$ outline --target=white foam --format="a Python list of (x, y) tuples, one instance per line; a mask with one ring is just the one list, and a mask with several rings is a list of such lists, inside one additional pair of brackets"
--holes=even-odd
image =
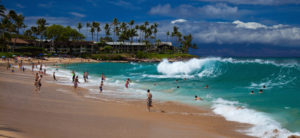
[[(258, 137), (268, 138), (272, 137), (285, 138), (291, 135), (300, 135), (300, 133), (293, 133), (284, 128), (281, 127), (280, 123), (274, 120), (268, 115), (264, 113), (256, 111), (255, 110), (246, 108), (239, 103), (235, 101), (228, 101), (221, 98), (217, 98), (219, 99), (214, 100), (212, 106), (213, 112), (219, 115), (224, 116), (226, 120), (230, 121), (234, 121), (242, 123), (245, 123), (253, 125), (252, 127), (246, 130), (238, 130), (245, 133), (248, 135)], [(278, 130), (278, 132), (275, 131)]]

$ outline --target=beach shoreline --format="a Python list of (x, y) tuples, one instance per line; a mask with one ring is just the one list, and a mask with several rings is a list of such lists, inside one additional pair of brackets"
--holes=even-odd
[[(249, 137), (235, 130), (244, 130), (250, 127), (249, 125), (226, 121), (223, 117), (216, 115), (209, 110), (185, 105), (177, 103), (157, 101), (154, 98), (154, 109), (149, 113), (146, 111), (145, 102), (141, 100), (139, 101), (114, 100), (103, 97), (97, 100), (83, 97), (89, 90), (82, 88), (75, 90), (70, 86), (65, 86), (54, 83), (47, 82), (52, 80), (51, 75), (47, 75), (44, 79), (41, 93), (36, 97), (32, 90), (33, 76), (32, 72), (28, 70), (24, 73), (19, 71), (12, 73), (8, 71), (2, 65), (0, 78), (1, 84), (1, 101), (0, 105), (3, 112), (0, 113), (0, 126), (20, 130), (20, 132), (10, 131), (0, 132), (1, 135), (21, 135), (25, 137), (48, 137), (67, 136), (80, 137), (84, 136), (97, 137), (99, 133), (87, 134), (88, 129), (80, 129), (79, 134), (74, 135), (69, 133), (63, 134), (56, 134), (60, 131), (61, 127), (56, 128), (57, 125), (51, 124), (55, 122), (59, 123), (57, 119), (64, 119), (70, 116), (64, 114), (71, 114), (71, 116), (84, 116), (95, 115), (91, 118), (73, 118), (68, 120), (67, 123), (63, 123), (69, 131), (78, 129), (71, 123), (78, 122), (87, 128), (94, 127), (104, 128), (102, 116), (111, 117), (116, 117), (122, 122), (126, 122), (120, 124), (125, 126), (136, 121), (138, 123), (125, 131), (121, 129), (111, 134), (111, 130), (120, 125), (119, 123), (110, 122), (115, 119), (108, 119), (107, 124), (112, 126), (111, 129), (104, 130), (100, 134), (104, 134), (108, 137), (119, 137), (121, 133), (123, 137), (162, 137), (162, 135), (158, 135), (156, 131), (162, 131), (156, 129), (155, 131), (151, 128), (142, 126), (149, 125), (156, 127), (160, 126), (162, 130), (169, 130), (163, 133), (164, 137), (197, 137), (200, 135), (207, 137), (218, 137), (222, 136), (229, 137)], [(75, 108), (79, 105), (89, 111), (82, 112), (83, 109), (67, 109), (67, 112), (57, 105), (66, 103), (70, 103), (69, 107)], [(54, 118), (49, 120), (37, 123), (34, 118), (46, 118), (45, 117)], [(135, 134), (127, 133), (135, 129), (140, 129), (142, 133)], [(10, 99), (22, 99), (25, 98), (28, 103), (21, 103), (25, 100), (7, 100)], [(28, 114), (34, 117), (24, 116), (21, 114)], [(47, 107), (38, 106), (43, 103)], [(51, 126), (53, 130), (46, 129)], [(19, 107), (20, 103), (23, 106)], [(125, 120), (130, 120), (128, 123)], [(15, 87), (16, 85), (21, 87)], [(50, 114), (45, 114), (45, 112)]]

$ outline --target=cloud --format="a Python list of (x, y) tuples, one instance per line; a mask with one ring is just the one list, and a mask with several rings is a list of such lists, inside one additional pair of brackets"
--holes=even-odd
[(127, 9), (136, 10), (141, 8), (137, 6), (136, 6), (129, 2), (127, 1), (119, 0), (117, 1), (109, 1), (109, 3), (114, 5), (117, 6), (122, 7)]
[(194, 17), (213, 18), (231, 18), (239, 16), (246, 13), (246, 11), (241, 11), (237, 8), (239, 7), (233, 7), (223, 3), (218, 3), (214, 5), (208, 5), (197, 7), (190, 5), (184, 4), (180, 5), (177, 7), (171, 7), (171, 5), (170, 4), (160, 5), (155, 6), (150, 9), (149, 14), (155, 15), (159, 15), (173, 17), (178, 17), (176, 18), (184, 17), (188, 18), (189, 17)]
[(18, 4), (17, 2), (16, 7), (21, 8), (25, 8), (24, 5), (23, 5), (19, 3)]
[(298, 0), (199, 0), (197, 1), (210, 2), (223, 2), (236, 4), (240, 4), (255, 5), (276, 5), (293, 4), (300, 4), (300, 1)]
[(171, 21), (172, 24), (181, 23), (183, 23), (187, 21), (188, 20), (182, 19), (179, 19)]
[(76, 12), (70, 12), (68, 13), (74, 16), (82, 18), (86, 16), (86, 15)]
[(52, 1), (51, 1), (47, 3), (40, 3), (39, 2), (38, 7), (45, 8), (49, 8), (53, 6), (54, 2)]
[[(179, 30), (185, 34), (192, 33), (194, 42), (199, 43), (207, 43), (230, 44), (253, 44), (257, 43), (270, 45), (275, 46), (282, 46), (295, 47), (300, 46), (300, 28), (298, 27), (286, 25), (277, 25), (269, 26), (259, 23), (254, 22), (246, 23), (241, 21), (227, 22), (196, 22), (188, 21), (180, 24), (176, 24), (179, 28)], [(165, 32), (172, 30), (173, 25), (168, 22), (159, 23), (159, 30), (162, 30), (157, 34), (162, 38), (160, 39), (165, 39)]]

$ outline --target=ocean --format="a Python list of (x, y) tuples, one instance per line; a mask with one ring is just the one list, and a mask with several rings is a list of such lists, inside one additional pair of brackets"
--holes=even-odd
[[(232, 58), (208, 57), (206, 58), (196, 58), (185, 61), (171, 62), (164, 60), (159, 63), (114, 63), (110, 62), (96, 63), (81, 63), (61, 65), (57, 70), (55, 66), (47, 66), (47, 73), (56, 71), (56, 76), (67, 78), (59, 82), (68, 85), (72, 85), (71, 80), (71, 71), (74, 70), (80, 79), (79, 87), (86, 87), (90, 89), (90, 93), (89, 97), (99, 97), (99, 91), (97, 88), (100, 83), (100, 76), (102, 72), (107, 77), (104, 84), (115, 87), (118, 91), (112, 91), (106, 90), (104, 85), (103, 94), (117, 98), (138, 99), (146, 99), (146, 89), (152, 90), (154, 100), (182, 102), (181, 103), (209, 108), (216, 114), (223, 116), (227, 120), (251, 124), (254, 126), (246, 130), (237, 130), (250, 136), (265, 137), (286, 137), (293, 134), (300, 135), (300, 58)], [(83, 83), (82, 73), (87, 71), (89, 72), (89, 83)], [(126, 78), (133, 80), (128, 89), (124, 87)], [(195, 101), (193, 97), (196, 95), (204, 99), (203, 101)], [(257, 93), (262, 89), (264, 93)], [(254, 94), (249, 93), (254, 90)], [(208, 88), (204, 87), (208, 84)]]

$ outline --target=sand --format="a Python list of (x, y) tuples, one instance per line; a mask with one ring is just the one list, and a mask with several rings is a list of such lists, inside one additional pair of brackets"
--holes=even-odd
[(172, 102), (164, 102), (153, 100), (154, 107), (151, 113), (147, 111), (145, 101), (132, 101), (108, 99), (104, 97), (97, 100), (83, 97), (89, 90), (82, 88), (75, 90), (71, 87), (48, 82), (53, 81), (51, 75), (43, 77), (41, 92), (39, 93), (34, 92), (33, 81), (33, 74), (31, 71), (21, 72), (18, 70), (14, 73), (7, 71), (4, 65), (0, 67), (0, 137), (28, 137), (32, 138), (63, 137), (120, 137), (124, 138), (141, 137), (181, 137), (209, 137), (249, 137), (235, 130), (247, 129), (250, 125), (227, 121), (222, 117), (214, 114), (209, 110), (197, 107), (193, 107)]

